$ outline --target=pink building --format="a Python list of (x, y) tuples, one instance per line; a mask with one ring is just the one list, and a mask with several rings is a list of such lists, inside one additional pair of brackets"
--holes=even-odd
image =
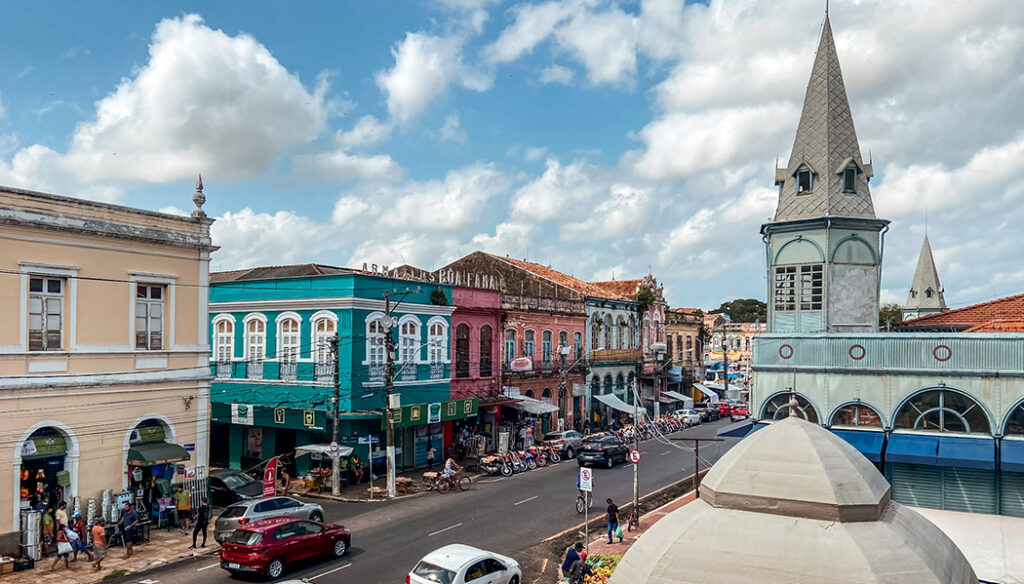
[(499, 380), (501, 368), (500, 346), (501, 294), (498, 290), (458, 287), (452, 287), (452, 304), (457, 308), (452, 316), (451, 353), (454, 357), (450, 387), (451, 399), (481, 398), (501, 394)]

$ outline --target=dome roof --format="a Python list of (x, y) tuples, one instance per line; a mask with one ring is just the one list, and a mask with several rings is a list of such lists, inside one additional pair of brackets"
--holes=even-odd
[(852, 446), (821, 426), (796, 417), (791, 417), (749, 436), (724, 455), (712, 468), (701, 483), (701, 498), (714, 507), (835, 521), (873, 521), (879, 518), (889, 500), (889, 485), (873, 464)]
[[(911, 509), (889, 500), (889, 485), (873, 465), (838, 436), (800, 418), (792, 417), (776, 422), (740, 442), (716, 463), (702, 483), (701, 498), (667, 515), (643, 534), (624, 556), (612, 576), (610, 584), (747, 584), (855, 583), (872, 584), (978, 584), (977, 577), (959, 549), (939, 528)], [(734, 570), (708, 559), (711, 555), (726, 553)]]

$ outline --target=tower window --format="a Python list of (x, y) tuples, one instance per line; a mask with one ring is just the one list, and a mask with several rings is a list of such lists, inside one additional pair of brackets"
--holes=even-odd
[(813, 174), (808, 168), (801, 168), (797, 173), (797, 194), (810, 194), (813, 184)]
[(857, 191), (856, 186), (856, 179), (857, 169), (852, 166), (845, 168), (843, 175), (843, 192), (846, 194), (856, 194)]
[(932, 298), (934, 294), (934, 291), (930, 288), (929, 288), (925, 290), (925, 296), (928, 298)]
[(823, 264), (810, 264), (797, 266), (776, 266), (775, 271), (774, 294), (774, 307), (776, 311), (783, 312), (808, 311), (821, 311), (823, 304)]

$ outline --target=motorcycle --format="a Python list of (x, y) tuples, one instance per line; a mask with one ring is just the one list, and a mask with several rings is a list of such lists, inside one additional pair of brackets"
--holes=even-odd
[(532, 446), (527, 449), (526, 453), (535, 463), (536, 467), (542, 467), (546, 466), (547, 462), (546, 448), (542, 446)]
[(504, 476), (511, 476), (512, 473), (511, 468), (502, 456), (496, 455), (489, 455), (480, 459), (480, 468), (489, 475), (498, 474), (500, 473)]

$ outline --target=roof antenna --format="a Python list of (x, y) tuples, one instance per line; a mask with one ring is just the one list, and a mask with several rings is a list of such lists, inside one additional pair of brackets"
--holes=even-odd
[(825, 15), (828, 16), (829, 12), (829, 0), (826, 0), (825, 5)]
[(926, 206), (925, 211), (925, 237), (927, 237), (928, 231), (928, 209)]

